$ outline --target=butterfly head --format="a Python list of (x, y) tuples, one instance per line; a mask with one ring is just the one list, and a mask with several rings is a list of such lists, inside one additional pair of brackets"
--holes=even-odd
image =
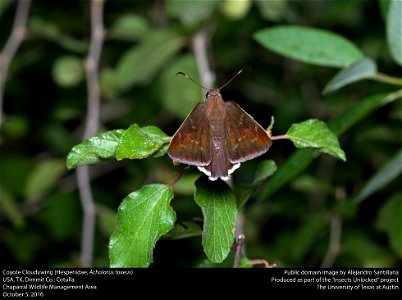
[(207, 92), (206, 97), (207, 99), (211, 99), (216, 97), (221, 98), (222, 98), (221, 93), (220, 95), (220, 90), (218, 89), (211, 89)]

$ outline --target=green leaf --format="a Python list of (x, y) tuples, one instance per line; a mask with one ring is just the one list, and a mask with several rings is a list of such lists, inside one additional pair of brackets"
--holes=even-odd
[[(82, 223), (77, 221), (82, 219), (82, 210), (79, 201), (77, 201), (77, 197), (74, 193), (68, 192), (61, 192), (58, 190), (53, 193), (49, 193), (47, 197), (47, 205), (43, 207), (43, 209), (38, 212), (37, 216), (38, 220), (43, 228), (46, 228), (46, 233), (51, 236), (52, 240), (61, 242), (70, 238), (77, 239), (82, 229)], [(97, 220), (100, 218), (97, 210)]]
[(163, 104), (167, 111), (174, 116), (184, 120), (186, 117), (198, 102), (202, 101), (205, 96), (201, 93), (201, 89), (199, 87), (183, 76), (176, 76), (177, 72), (183, 71), (184, 72), (196, 81), (199, 82), (198, 73), (194, 56), (190, 55), (184, 55), (175, 59), (166, 69), (162, 75), (163, 91), (163, 95), (164, 99)]
[(252, 4), (252, 0), (243, 0), (239, 1), (225, 0), (221, 6), (221, 10), (225, 16), (226, 17), (230, 19), (237, 20), (245, 17), (248, 13)]
[(307, 175), (301, 175), (291, 182), (291, 185), (292, 189), (306, 193), (320, 193), (324, 195), (331, 195), (333, 192), (333, 188), (331, 184), (325, 179), (322, 179), (318, 177)]
[(109, 37), (114, 38), (130, 40), (136, 40), (143, 37), (149, 33), (150, 26), (148, 20), (143, 16), (135, 14), (126, 14), (121, 16), (114, 22), (109, 31), (108, 34)]
[[(269, 184), (259, 193), (258, 198), (259, 202), (265, 199), (270, 196), (299, 174), (318, 156), (318, 153), (309, 149), (299, 149), (282, 164), (270, 180)], [(338, 137), (342, 134), (376, 109), (390, 102), (391, 101), (387, 95), (388, 94), (377, 94), (366, 98), (355, 104), (344, 113), (331, 121), (328, 126)], [(396, 98), (391, 99), (395, 100)]]
[(390, 102), (388, 99), (387, 94), (376, 94), (361, 100), (357, 103), (353, 105), (349, 108), (342, 114), (331, 121), (328, 126), (338, 137), (345, 132), (354, 125), (358, 123), (362, 119), (378, 108)]
[(314, 214), (310, 214), (308, 218), (304, 219), (300, 227), (294, 232), (291, 243), (293, 245), (298, 245), (295, 247), (291, 247), (289, 253), (289, 254), (293, 260), (298, 261), (304, 257), (307, 253), (310, 248), (317, 242), (317, 240), (322, 234), (325, 229), (328, 225), (328, 222), (323, 212), (319, 212)]
[(266, 160), (259, 163), (255, 176), (254, 180), (254, 184), (258, 184), (259, 182), (263, 181), (274, 174), (276, 172), (277, 168), (276, 163), (272, 160)]
[(31, 17), (33, 18), (29, 18), (28, 26), (31, 33), (40, 37), (51, 41), (69, 51), (81, 54), (88, 52), (88, 43), (85, 39), (81, 40), (73, 38), (69, 35), (64, 34), (60, 28), (58, 23), (50, 21), (49, 22), (50, 18), (44, 19), (36, 17)]
[(176, 196), (177, 194), (184, 195), (193, 196), (196, 190), (195, 185), (195, 181), (200, 177), (200, 173), (184, 173), (184, 175), (180, 177), (180, 180), (174, 185), (173, 189)]
[(390, 182), (402, 173), (402, 148), (395, 156), (370, 179), (359, 193), (353, 200), (354, 203), (359, 203), (388, 184)]
[(392, 57), (396, 63), (402, 66), (402, 1), (398, 0), (390, 0), (390, 3), (388, 11), (386, 26), (386, 31), (388, 47), (390, 51)]
[[(231, 251), (227, 257), (223, 262), (219, 263), (214, 263), (206, 259), (202, 261), (199, 265), (196, 266), (199, 268), (233, 268), (234, 263), (235, 255), (233, 251)], [(239, 268), (251, 268), (254, 266), (253, 265), (250, 260), (246, 257), (242, 255), (240, 258), (239, 263)]]
[(312, 148), (328, 154), (338, 158), (346, 162), (345, 152), (339, 147), (339, 143), (337, 139), (335, 134), (330, 131), (324, 122), (315, 119), (311, 119), (301, 123), (293, 124), (288, 131), (286, 135), (294, 144), (298, 148)]
[[(152, 158), (156, 158), (161, 157), (165, 155), (168, 149), (169, 145), (169, 143), (167, 142), (161, 146), (156, 152), (151, 155)], [(169, 136), (169, 140), (170, 142), (170, 138)]]
[(172, 229), (177, 216), (169, 204), (173, 196), (173, 192), (168, 186), (160, 184), (145, 185), (143, 188), (128, 195), (122, 202), (119, 207), (117, 215), (117, 223), (115, 231), (110, 239), (109, 246), (110, 267), (128, 267), (132, 268), (139, 267), (148, 267), (152, 261), (153, 250), (158, 239)]
[(138, 84), (143, 84), (148, 83), (169, 60), (179, 51), (183, 44), (182, 38), (170, 30), (161, 29), (159, 30), (154, 30), (144, 39), (142, 43), (128, 50), (119, 61), (117, 66), (116, 73), (117, 82), (119, 82), (122, 90), (127, 89), (133, 85)]
[(95, 163), (113, 157), (115, 154), (116, 148), (118, 144), (122, 138), (126, 130), (117, 129), (119, 130), (116, 130), (105, 132), (88, 139), (72, 148), (67, 157), (67, 168), (70, 170), (79, 166)]
[(84, 77), (84, 70), (83, 65), (81, 59), (75, 56), (70, 56), (72, 55), (66, 56), (66, 55), (57, 58), (54, 62), (52, 72), (54, 81), (60, 86), (65, 88), (77, 86), (81, 82)]
[(350, 262), (349, 266), (368, 268), (385, 268), (396, 267), (397, 261), (390, 251), (370, 235), (368, 233), (366, 228), (350, 230), (347, 226), (342, 232), (342, 250), (339, 256), (349, 258)]
[(277, 22), (282, 20), (285, 19), (289, 9), (286, 0), (278, 0), (274, 1), (255, 1), (255, 3), (259, 11), (263, 18), (269, 21), (272, 21)]
[(393, 251), (400, 257), (402, 257), (402, 231), (402, 193), (399, 192), (385, 202), (380, 209), (376, 220), (375, 225), (378, 230), (383, 231), (387, 234), (389, 243)]
[(201, 0), (183, 1), (171, 0), (166, 1), (166, 12), (169, 17), (175, 17), (179, 19), (184, 25), (192, 25), (196, 23), (200, 22), (206, 19), (213, 14), (214, 10), (220, 2), (220, 0), (211, 0), (207, 1)]
[(120, 90), (120, 85), (114, 69), (103, 68), (100, 72), (100, 88), (102, 97), (106, 98), (108, 100), (113, 100), (117, 98), (119, 94)]
[(365, 58), (361, 60), (342, 70), (328, 83), (324, 89), (323, 94), (328, 94), (341, 88), (349, 84), (363, 79), (367, 79), (375, 77), (377, 72), (377, 68), (376, 64), (371, 58)]
[(204, 251), (210, 261), (218, 263), (223, 261), (229, 253), (234, 240), (234, 235), (236, 224), (237, 214), (236, 199), (232, 191), (223, 181), (219, 180), (214, 182), (210, 181), (204, 176), (201, 176), (196, 182), (195, 202), (201, 207), (204, 218), (204, 222), (202, 240)]
[(116, 211), (106, 206), (101, 204), (97, 204), (96, 206), (97, 218), (97, 225), (104, 236), (108, 236), (110, 237), (113, 233), (115, 229), (116, 225)]
[(250, 198), (255, 192), (259, 186), (261, 182), (262, 182), (275, 173), (277, 169), (275, 162), (271, 160), (265, 160), (260, 163), (256, 171), (254, 180), (252, 184), (244, 185), (234, 185), (234, 191), (236, 198), (237, 202), (237, 206), (239, 209), (243, 207)]
[(24, 191), (24, 196), (29, 200), (35, 200), (40, 197), (44, 195), (48, 190), (56, 184), (65, 172), (65, 162), (62, 160), (55, 159), (42, 162), (31, 172), (27, 180), (26, 185)]
[(263, 29), (258, 31), (254, 34), (254, 38), (263, 46), (268, 49), (284, 56), (304, 62), (323, 66), (338, 67), (346, 67), (363, 58), (362, 52), (351, 42), (343, 37), (328, 31), (318, 29), (295, 26), (278, 26), (276, 27)]
[(154, 126), (149, 126), (141, 128), (136, 124), (132, 124), (124, 133), (116, 149), (116, 157), (118, 161), (125, 158), (132, 159), (140, 159), (148, 157), (158, 151), (162, 146), (170, 141), (170, 137), (168, 136), (158, 128)]
[(21, 212), (18, 208), (18, 204), (12, 194), (10, 193), (0, 185), (0, 204), (2, 216), (2, 218), (7, 217), (16, 229), (20, 229), (24, 227), (25, 225), (25, 221), (23, 216)]
[(293, 154), (279, 167), (278, 171), (274, 174), (270, 180), (268, 185), (264, 188), (258, 196), (258, 200), (264, 200), (278, 190), (287, 183), (289, 182), (299, 174), (318, 156), (318, 152), (314, 151), (310, 149), (300, 149)]
[(382, 18), (386, 23), (389, 8), (390, 6), (390, 0), (379, 0), (379, 6)]
[(202, 233), (202, 229), (200, 225), (198, 223), (189, 221), (183, 221), (185, 222), (176, 223), (176, 224), (173, 230), (163, 236), (164, 239), (169, 239), (173, 240), (187, 238), (196, 236), (200, 236)]

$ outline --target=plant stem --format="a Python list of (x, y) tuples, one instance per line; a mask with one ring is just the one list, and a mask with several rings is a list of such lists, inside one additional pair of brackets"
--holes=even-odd
[(402, 86), (402, 78), (398, 78), (394, 77), (381, 73), (377, 73), (375, 77), (373, 79), (377, 81), (386, 83), (395, 85)]
[(289, 139), (287, 135), (285, 134), (286, 135), (271, 136), (270, 139), (273, 140), (278, 140)]
[[(99, 124), (100, 98), (100, 91), (98, 79), (98, 72), (99, 62), (104, 35), (103, 20), (103, 8), (104, 0), (91, 0), (91, 34), (90, 49), (87, 57), (85, 60), (85, 66), (88, 95), (88, 104), (83, 137), (84, 140), (96, 134), (98, 130)], [(77, 169), (77, 180), (82, 207), (84, 212), (83, 219), (83, 226), (81, 246), (81, 267), (92, 267), (93, 248), (95, 231), (95, 206), (90, 184), (89, 170), (89, 166), (84, 166)]]
[(233, 268), (238, 268), (239, 266), (240, 259), (241, 255), (241, 251), (245, 240), (245, 238), (244, 234), (240, 234), (236, 239), (234, 243), (235, 258), (234, 259)]
[(5, 83), (7, 78), (8, 73), (9, 65), (16, 53), (26, 33), (26, 25), (31, 2), (31, 0), (19, 0), (17, 4), (16, 12), (11, 34), (6, 43), (3, 50), (0, 54), (0, 126), (3, 119), (3, 100), (5, 87)]

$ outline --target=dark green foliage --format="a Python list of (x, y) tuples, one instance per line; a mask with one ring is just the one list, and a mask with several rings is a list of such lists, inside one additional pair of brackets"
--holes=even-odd
[[(233, 244), (236, 224), (245, 236), (247, 256), (240, 259), (239, 267), (252, 267), (252, 259), (264, 259), (279, 266), (401, 267), (401, 195), (400, 191), (402, 126), (401, 29), (400, 1), (312, 1), (206, 1), (169, 1), (106, 1), (104, 13), (105, 39), (102, 46), (99, 69), (101, 99), (99, 129), (96, 135), (82, 142), (88, 92), (83, 61), (89, 52), (90, 38), (89, 1), (69, 1), (59, 6), (43, 1), (33, 1), (28, 20), (28, 34), (11, 62), (4, 92), (4, 119), (0, 129), (0, 213), (2, 258), (10, 265), (35, 266), (78, 266), (83, 215), (74, 169), (89, 164), (92, 191), (96, 207), (96, 231), (93, 261), (95, 266), (132, 267), (162, 266), (231, 267), (234, 262)], [(231, 187), (223, 182), (210, 182), (194, 168), (174, 167), (166, 152), (171, 137), (197, 102), (202, 101), (206, 92), (176, 72), (184, 72), (199, 82), (200, 55), (193, 40), (202, 27), (208, 33), (205, 48), (210, 67), (216, 74), (216, 86), (221, 86), (240, 69), (248, 69), (222, 90), (223, 99), (235, 101), (265, 127), (274, 115), (273, 136), (283, 136), (288, 139), (275, 140), (267, 154), (243, 164), (233, 175)], [(4, 1), (7, 5), (0, 7), (0, 49), (4, 48), (13, 23), (15, 4)], [(340, 246), (336, 252), (330, 243), (335, 237)], [(176, 183), (178, 171), (186, 172)]]

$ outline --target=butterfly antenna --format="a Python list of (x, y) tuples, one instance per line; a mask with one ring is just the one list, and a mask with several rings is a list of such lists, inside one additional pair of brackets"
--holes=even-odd
[(196, 84), (200, 87), (206, 90), (207, 90), (209, 89), (205, 87), (200, 84), (196, 81), (186, 74), (182, 72), (178, 72), (177, 74), (176, 72), (176, 76), (178, 75), (182, 75), (186, 77), (186, 78), (190, 80)]
[(233, 79), (234, 79), (246, 69), (244, 68), (240, 70), (232, 77), (232, 78), (218, 89), (219, 90), (220, 90), (230, 83)]

